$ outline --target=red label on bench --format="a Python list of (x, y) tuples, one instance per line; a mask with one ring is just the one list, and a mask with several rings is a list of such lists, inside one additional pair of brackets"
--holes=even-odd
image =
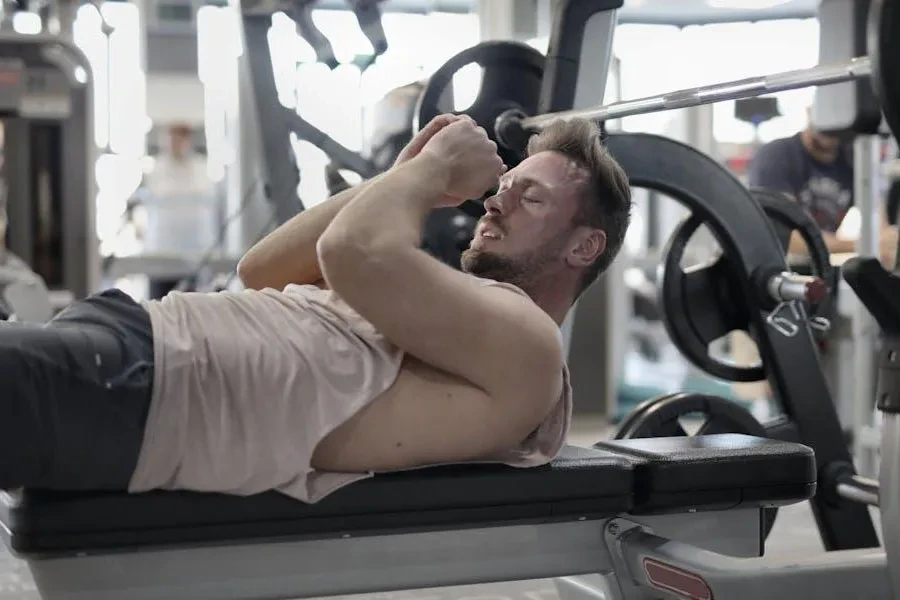
[(645, 558), (642, 563), (649, 582), (659, 589), (680, 594), (691, 600), (714, 600), (712, 591), (702, 577), (668, 564), (663, 563), (653, 559)]

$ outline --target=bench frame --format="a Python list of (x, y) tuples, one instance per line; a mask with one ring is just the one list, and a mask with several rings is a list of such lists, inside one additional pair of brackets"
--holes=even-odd
[(700, 576), (714, 598), (830, 598), (881, 599), (891, 597), (884, 552), (866, 550), (833, 552), (804, 561), (759, 558), (763, 548), (761, 510), (753, 509), (558, 521), (474, 528), (301, 539), (274, 543), (264, 540), (232, 545), (199, 545), (195, 547), (128, 551), (50, 558), (29, 558), (29, 567), (44, 600), (146, 600), (164, 598), (247, 600), (306, 598), (548, 578), (554, 578), (562, 600), (642, 600), (648, 598), (685, 598), (664, 592), (651, 583), (643, 566), (647, 559)]

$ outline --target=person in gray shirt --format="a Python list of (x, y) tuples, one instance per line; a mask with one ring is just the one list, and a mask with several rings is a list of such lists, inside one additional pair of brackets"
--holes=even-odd
[[(747, 182), (750, 186), (783, 192), (792, 196), (801, 204), (818, 224), (831, 254), (856, 252), (856, 240), (836, 236), (837, 231), (854, 202), (854, 168), (851, 148), (842, 138), (815, 130), (811, 124), (806, 129), (792, 136), (772, 141), (760, 148), (749, 165)], [(886, 212), (882, 207), (881, 259), (892, 266), (897, 244), (897, 230), (888, 224)], [(796, 233), (791, 239), (790, 252), (805, 253), (805, 244)]]

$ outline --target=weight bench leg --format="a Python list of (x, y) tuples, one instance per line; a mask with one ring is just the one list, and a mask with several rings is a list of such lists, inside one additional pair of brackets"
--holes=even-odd
[(675, 593), (674, 589), (689, 589), (692, 597), (706, 597), (727, 600), (753, 599), (780, 600), (794, 600), (798, 598), (876, 600), (892, 597), (885, 555), (881, 549), (870, 549), (828, 552), (818, 556), (789, 559), (735, 558), (724, 556), (650, 534), (634, 523), (620, 520), (618, 534), (610, 545), (625, 599), (653, 597), (670, 599), (684, 598), (686, 594)]

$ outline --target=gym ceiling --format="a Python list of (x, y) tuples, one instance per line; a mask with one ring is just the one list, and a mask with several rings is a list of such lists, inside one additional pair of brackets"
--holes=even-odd
[[(625, 5), (619, 14), (619, 23), (647, 23), (683, 26), (714, 23), (815, 17), (820, 0), (625, 0)], [(477, 0), (385, 0), (381, 5), (383, 12), (446, 12), (465, 13), (473, 11)], [(316, 8), (343, 10), (347, 9), (346, 0), (320, 0)], [(549, 0), (514, 0), (515, 4), (540, 3)]]

